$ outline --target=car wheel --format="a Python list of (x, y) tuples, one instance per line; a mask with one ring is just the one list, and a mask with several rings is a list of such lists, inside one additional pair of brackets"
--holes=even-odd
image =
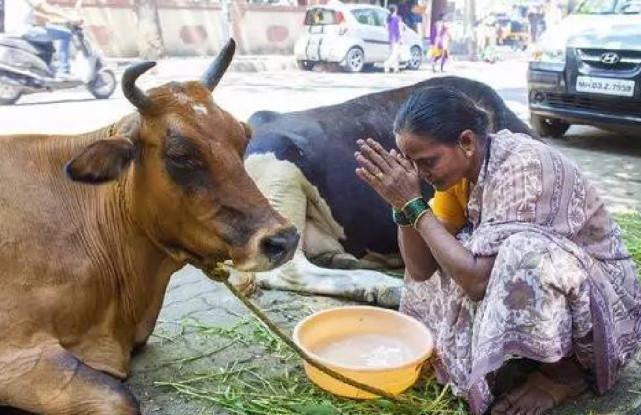
[(297, 60), (297, 65), (300, 70), (309, 71), (310, 71), (313, 69), (314, 65), (312, 62), (303, 60)]
[(353, 47), (347, 52), (345, 60), (345, 68), (350, 72), (360, 72), (363, 70), (365, 63), (365, 58), (363, 50), (357, 47)]
[(422, 63), (423, 58), (423, 54), (421, 48), (417, 46), (413, 46), (410, 50), (410, 59), (407, 65), (407, 68), (411, 70), (418, 70), (420, 67)]
[(10, 84), (0, 83), (0, 105), (9, 105), (13, 104), (20, 98), (22, 94), (22, 90), (19, 86)]
[(531, 124), (534, 129), (540, 136), (545, 137), (560, 138), (566, 133), (570, 126), (570, 124), (562, 120), (558, 119), (543, 117), (535, 114), (531, 114), (530, 118)]

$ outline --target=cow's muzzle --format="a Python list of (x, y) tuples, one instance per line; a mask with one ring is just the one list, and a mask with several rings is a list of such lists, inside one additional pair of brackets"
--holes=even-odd
[(273, 267), (279, 266), (290, 260), (293, 256), (299, 241), (300, 237), (295, 227), (291, 226), (274, 234), (263, 237), (259, 244), (259, 248), (261, 252), (269, 261)]

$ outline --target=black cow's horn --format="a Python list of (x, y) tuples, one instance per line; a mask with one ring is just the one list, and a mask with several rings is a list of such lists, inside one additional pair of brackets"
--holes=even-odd
[(156, 62), (150, 61), (146, 61), (137, 63), (130, 66), (126, 69), (122, 77), (122, 89), (125, 96), (132, 104), (142, 112), (149, 108), (151, 104), (150, 100), (135, 84), (137, 78), (151, 68), (156, 65)]
[(211, 91), (216, 87), (231, 62), (235, 52), (236, 43), (232, 37), (229, 40), (220, 52), (214, 61), (207, 69), (201, 78), (201, 82)]

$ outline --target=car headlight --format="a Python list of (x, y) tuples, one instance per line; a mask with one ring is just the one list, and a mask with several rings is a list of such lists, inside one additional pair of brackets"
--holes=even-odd
[(532, 59), (539, 62), (560, 63), (565, 63), (566, 57), (566, 52), (564, 48), (539, 47), (533, 51), (532, 55)]
[[(559, 42), (559, 40), (554, 38), (554, 33), (547, 32), (539, 39), (539, 43), (532, 53), (532, 59), (537, 62), (560, 63), (565, 63), (565, 46), (565, 42)], [(558, 47), (559, 43), (564, 46)]]

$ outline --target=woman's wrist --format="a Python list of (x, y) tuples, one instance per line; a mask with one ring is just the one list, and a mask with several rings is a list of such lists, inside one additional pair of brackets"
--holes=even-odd
[(412, 224), (401, 210), (393, 207), (392, 210), (392, 214), (393, 220), (396, 225), (400, 227), (410, 227), (413, 225)]
[(405, 203), (401, 210), (404, 215), (411, 225), (411, 226), (415, 227), (420, 219), (427, 213), (431, 211), (428, 202), (422, 197), (417, 197), (412, 199), (411, 199)]

